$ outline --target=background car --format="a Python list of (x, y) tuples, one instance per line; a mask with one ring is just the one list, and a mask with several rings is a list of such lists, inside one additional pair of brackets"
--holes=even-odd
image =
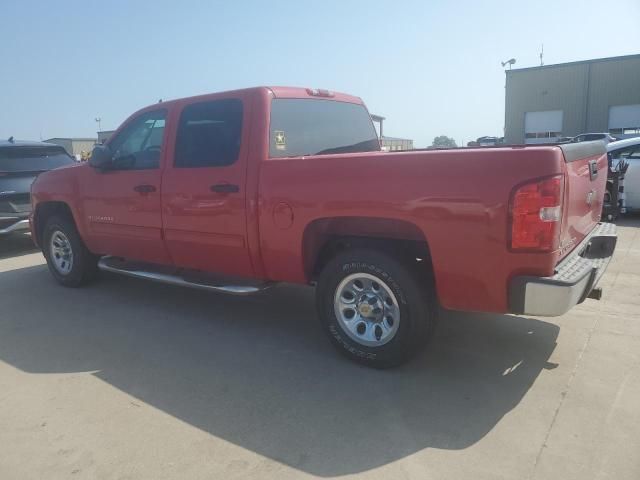
[(640, 211), (640, 136), (608, 143), (607, 148), (610, 166), (614, 170), (618, 169), (621, 163), (628, 162), (628, 167), (624, 177), (625, 207), (627, 211)]
[(574, 137), (569, 141), (572, 143), (576, 143), (588, 141), (602, 140), (606, 143), (615, 142), (618, 139), (607, 133), (584, 133)]
[(61, 166), (77, 163), (61, 146), (40, 142), (16, 141), (12, 137), (6, 141), (0, 141), (0, 235), (29, 229), (28, 217), (31, 210), (30, 191), (31, 184), (38, 174)]

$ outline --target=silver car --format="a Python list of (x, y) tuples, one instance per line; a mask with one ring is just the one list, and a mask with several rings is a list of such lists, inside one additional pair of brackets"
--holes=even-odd
[(624, 179), (625, 205), (627, 211), (640, 211), (640, 137), (635, 137), (608, 143), (607, 148), (611, 164), (614, 169), (621, 160), (627, 161), (629, 166)]

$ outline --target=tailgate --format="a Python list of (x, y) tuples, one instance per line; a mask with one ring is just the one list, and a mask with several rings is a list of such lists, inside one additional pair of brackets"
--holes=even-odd
[(560, 242), (560, 259), (564, 258), (570, 252), (586, 237), (600, 220), (602, 209), (608, 171), (608, 164), (605, 144), (601, 141), (595, 141), (560, 145), (566, 164), (566, 170), (564, 194), (564, 206)]

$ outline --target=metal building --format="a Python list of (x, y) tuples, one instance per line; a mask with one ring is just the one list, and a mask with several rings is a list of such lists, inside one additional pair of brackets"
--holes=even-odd
[(412, 139), (384, 136), (383, 125), (386, 118), (375, 114), (370, 114), (371, 118), (375, 125), (380, 139), (381, 146), (384, 150), (393, 151), (412, 150), (414, 147)]
[(381, 138), (381, 147), (386, 150), (391, 151), (396, 151), (413, 150), (413, 140), (411, 139), (385, 136)]
[(640, 135), (640, 54), (510, 70), (506, 71), (505, 120), (505, 142), (510, 144), (555, 142), (562, 137), (573, 136), (583, 133), (609, 132), (614, 136), (622, 138)]
[(43, 140), (47, 143), (55, 144), (63, 147), (71, 155), (79, 159), (82, 155), (86, 155), (92, 151), (96, 143), (97, 139), (95, 138), (60, 138), (56, 137), (51, 139)]

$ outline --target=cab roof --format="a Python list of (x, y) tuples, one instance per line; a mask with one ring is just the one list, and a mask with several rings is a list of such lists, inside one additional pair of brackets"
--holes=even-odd
[[(271, 87), (264, 87), (272, 91), (276, 98), (316, 98), (340, 101), (361, 104), (363, 103), (362, 98), (343, 93), (313, 88), (292, 87), (280, 86), (273, 86)], [(320, 94), (313, 94), (313, 92), (327, 92), (328, 96)]]
[(261, 86), (242, 89), (207, 93), (205, 94), (188, 97), (183, 97), (146, 106), (142, 110), (160, 105), (171, 105), (175, 103), (180, 103), (186, 100), (206, 99), (210, 95), (224, 95), (237, 93), (241, 93), (245, 94), (257, 91), (270, 91), (274, 98), (294, 98), (303, 99), (305, 98), (331, 100), (359, 104), (364, 104), (361, 98), (344, 93), (321, 89), (300, 87), (274, 86)]

